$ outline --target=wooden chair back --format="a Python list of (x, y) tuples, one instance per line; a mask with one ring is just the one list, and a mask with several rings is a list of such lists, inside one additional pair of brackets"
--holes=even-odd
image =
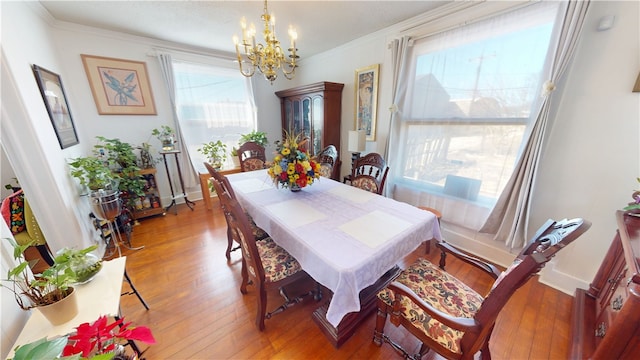
[(241, 171), (244, 172), (257, 170), (265, 168), (266, 160), (265, 148), (257, 143), (253, 142), (246, 142), (238, 148), (237, 153), (239, 158)]
[[(231, 196), (231, 197), (235, 199), (235, 194), (233, 189), (229, 181), (226, 176), (223, 175), (214, 168), (213, 166), (206, 162), (204, 162), (204, 165), (213, 179), (214, 179), (221, 183), (221, 185)], [(214, 188), (215, 190), (215, 186), (214, 184)]]
[(221, 205), (225, 212), (225, 218), (230, 229), (239, 243), (242, 252), (243, 272), (243, 276), (249, 276), (258, 287), (262, 287), (265, 279), (265, 274), (256, 244), (256, 240), (251, 229), (249, 219), (241, 206), (236, 199), (232, 197), (223, 185), (215, 177), (212, 181), (220, 200)]
[(357, 159), (353, 165), (351, 177), (351, 185), (362, 189), (382, 195), (383, 193), (384, 187), (389, 169), (383, 157), (377, 153), (369, 153)]
[(338, 173), (340, 164), (339, 157), (336, 147), (333, 145), (327, 145), (316, 157), (316, 161), (320, 164), (321, 168), (321, 176), (331, 178), (338, 181)]

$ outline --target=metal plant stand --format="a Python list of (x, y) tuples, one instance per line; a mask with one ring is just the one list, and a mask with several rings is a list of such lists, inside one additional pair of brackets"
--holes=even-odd
[[(164, 210), (168, 212), (171, 207), (176, 206), (175, 211), (176, 216), (177, 214), (177, 208), (176, 199), (180, 198), (184, 198), (186, 204), (193, 212), (195, 203), (187, 198), (187, 195), (184, 188), (184, 184), (180, 166), (178, 156), (178, 154), (182, 151), (178, 150), (172, 150), (168, 151), (160, 151), (160, 154), (162, 154), (169, 183), (172, 199), (171, 203)], [(172, 154), (174, 155), (180, 184), (182, 192), (182, 195), (176, 195), (174, 191), (171, 176), (169, 171), (167, 159), (167, 155), (171, 155)]]

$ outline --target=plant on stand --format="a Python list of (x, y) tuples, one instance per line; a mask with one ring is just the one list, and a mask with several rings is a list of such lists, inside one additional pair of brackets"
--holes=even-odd
[(162, 151), (171, 151), (175, 149), (175, 145), (176, 141), (175, 136), (175, 131), (170, 127), (166, 125), (163, 125), (159, 128), (154, 128), (151, 134), (160, 140), (162, 144)]
[(207, 157), (209, 163), (217, 170), (221, 168), (225, 159), (226, 155), (226, 145), (220, 140), (215, 141), (211, 141), (202, 145), (201, 147), (196, 150)]

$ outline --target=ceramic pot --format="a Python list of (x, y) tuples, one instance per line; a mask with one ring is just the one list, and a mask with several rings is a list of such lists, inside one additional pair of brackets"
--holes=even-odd
[(291, 193), (292, 192), (297, 192), (301, 191), (301, 188), (296, 184), (294, 184), (290, 186)]
[(77, 295), (75, 289), (71, 287), (72, 291), (67, 297), (53, 304), (42, 306), (38, 306), (37, 308), (52, 325), (59, 325), (67, 322), (73, 319), (78, 314)]

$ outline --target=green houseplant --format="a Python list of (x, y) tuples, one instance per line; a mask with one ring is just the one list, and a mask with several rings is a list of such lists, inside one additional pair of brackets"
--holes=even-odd
[(131, 144), (123, 142), (119, 139), (109, 139), (101, 136), (97, 136), (99, 143), (94, 146), (94, 154), (104, 154), (111, 170), (116, 175), (119, 180), (118, 188), (122, 193), (122, 197), (127, 200), (127, 206), (133, 209), (136, 197), (144, 196), (144, 188), (146, 183), (141, 177), (140, 168), (138, 165), (138, 159)]
[(237, 151), (240, 146), (247, 142), (254, 142), (264, 147), (268, 146), (268, 140), (266, 132), (258, 131), (254, 130), (245, 134), (241, 134), (238, 143), (238, 147), (233, 147), (231, 151), (232, 160), (233, 160), (236, 167), (239, 167), (239, 161)]
[(226, 145), (220, 140), (215, 141), (211, 141), (202, 145), (202, 147), (198, 148), (197, 151), (206, 156), (209, 162), (213, 167), (217, 169), (221, 168), (225, 158), (226, 150)]
[(117, 176), (112, 172), (104, 161), (94, 156), (90, 156), (86, 157), (80, 157), (72, 159), (68, 164), (71, 168), (70, 174), (79, 181), (82, 186), (86, 186), (91, 191), (96, 191), (101, 189), (108, 190), (117, 188)]
[(163, 125), (159, 128), (154, 128), (151, 134), (160, 140), (162, 144), (162, 151), (169, 151), (174, 150), (176, 140), (175, 137), (175, 131), (170, 127), (166, 125)]
[[(76, 283), (80, 274), (77, 267), (73, 267), (74, 260), (84, 256), (98, 247), (94, 245), (82, 250), (67, 250), (55, 257), (54, 264), (36, 277), (33, 276), (29, 270), (29, 263), (24, 256), (24, 251), (33, 244), (18, 245), (14, 239), (3, 239), (10, 242), (14, 249), (13, 257), (19, 264), (8, 272), (7, 278), (2, 280), (9, 285), (2, 285), (13, 293), (18, 306), (24, 310), (28, 310), (35, 307), (39, 307), (41, 311), (54, 325), (65, 322), (77, 314), (77, 304), (75, 300), (73, 284)], [(68, 307), (64, 309), (49, 308), (51, 305), (62, 302)]]

